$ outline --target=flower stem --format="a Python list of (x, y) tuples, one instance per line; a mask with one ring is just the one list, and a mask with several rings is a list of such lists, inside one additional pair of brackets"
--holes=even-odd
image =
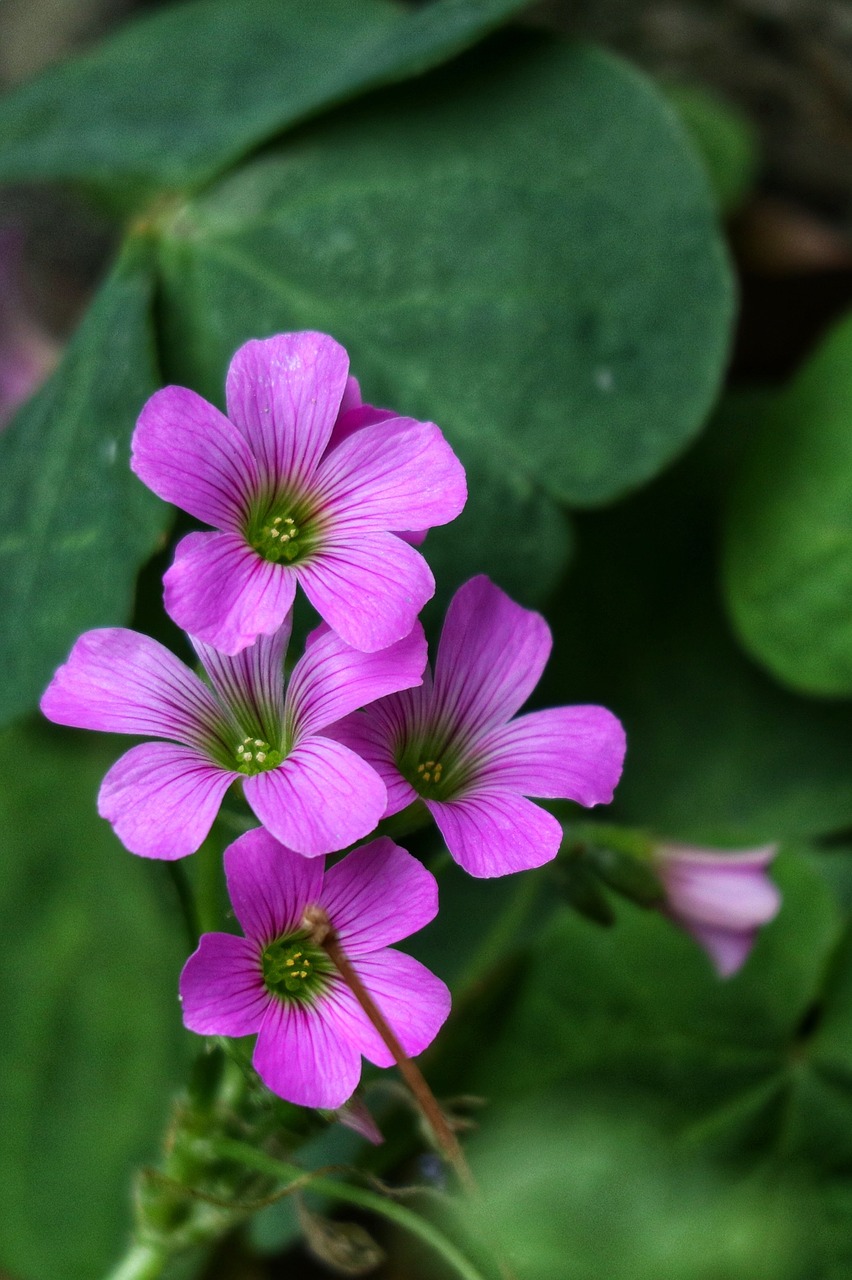
[[(462, 1280), (485, 1280), (483, 1274), (430, 1222), (408, 1208), (373, 1191), (321, 1175), (310, 1179), (310, 1189), (337, 1201), (350, 1203), (381, 1216), (418, 1237), (440, 1255)], [(221, 1158), (239, 1163), (281, 1181), (298, 1182), (304, 1186), (305, 1170), (274, 1159), (263, 1152), (234, 1139), (221, 1138), (211, 1141), (211, 1146)]]
[(320, 907), (308, 907), (303, 922), (309, 930), (313, 941), (323, 948), (388, 1048), (412, 1094), (431, 1128), (437, 1144), (454, 1170), (462, 1186), (469, 1192), (476, 1191), (475, 1181), (458, 1140), (419, 1068), (408, 1056), (351, 963), (343, 951), (327, 913)]
[(159, 1247), (136, 1243), (108, 1275), (105, 1280), (157, 1280), (161, 1275), (168, 1260), (168, 1253)]

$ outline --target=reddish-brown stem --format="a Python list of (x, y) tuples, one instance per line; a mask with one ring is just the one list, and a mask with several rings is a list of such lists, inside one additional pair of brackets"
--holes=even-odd
[(437, 1144), (455, 1171), (462, 1186), (471, 1193), (476, 1190), (474, 1179), (460, 1144), (418, 1066), (410, 1059), (341, 947), (338, 939), (327, 913), (321, 907), (310, 907), (305, 910), (303, 924), (310, 931), (311, 941), (323, 948), (388, 1048), (413, 1096), (433, 1132)]

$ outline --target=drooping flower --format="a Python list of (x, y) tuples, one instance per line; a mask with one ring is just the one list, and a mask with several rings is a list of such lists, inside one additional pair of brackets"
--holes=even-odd
[(235, 1036), (258, 1034), (252, 1063), (267, 1086), (286, 1100), (307, 1107), (336, 1109), (352, 1095), (360, 1079), (362, 1055), (378, 1066), (391, 1066), (392, 1056), (322, 948), (312, 943), (302, 923), (306, 908), (317, 905), (326, 911), (343, 950), (409, 1057), (420, 1053), (432, 1040), (449, 1013), (450, 996), (445, 984), (417, 961), (390, 946), (430, 923), (438, 909), (436, 880), (416, 859), (385, 837), (360, 847), (326, 871), (321, 860), (305, 860), (259, 828), (241, 836), (225, 853), (225, 867), (231, 901), (245, 937), (221, 933), (205, 934), (182, 972), (180, 986), (185, 1026), (199, 1034)]
[(17, 408), (31, 396), (51, 371), (58, 358), (58, 348), (52, 340), (32, 319), (24, 299), (21, 282), (22, 239), (18, 231), (11, 227), (0, 227), (0, 430), (7, 425)]
[(512, 718), (535, 688), (553, 645), (547, 624), (541, 616), (516, 604), (483, 575), (461, 586), (451, 602), (442, 633), (432, 682), (426, 673), (422, 687), (379, 700), (366, 711), (352, 714), (328, 732), (357, 752), (381, 774), (388, 791), (387, 817), (421, 798), (433, 816), (453, 857), (474, 876), (491, 877), (538, 866), (555, 857), (562, 839), (561, 823), (526, 797), (568, 798), (588, 807), (610, 801), (622, 767), (626, 741), (621, 724), (608, 710), (597, 706), (557, 707)]
[(348, 358), (343, 348), (324, 333), (300, 332), (247, 342), (233, 357), (226, 382), (227, 417), (191, 390), (172, 385), (156, 393), (143, 408), (133, 439), (132, 469), (153, 491), (217, 530), (190, 534), (181, 541), (164, 580), (166, 610), (183, 629), (232, 656), (281, 625), (300, 584), (318, 613), (348, 644), (365, 651), (381, 650), (409, 634), (422, 607), (434, 592), (434, 580), (426, 562), (403, 535), (449, 522), (461, 512), (466, 496), (464, 470), (436, 426), (361, 405), (356, 381), (348, 378)]
[(171, 860), (194, 852), (206, 837), (229, 785), (241, 780), (245, 798), (260, 821), (278, 838), (302, 854), (314, 856), (340, 849), (372, 832), (385, 807), (385, 788), (377, 773), (351, 750), (321, 734), (326, 725), (377, 697), (419, 683), (426, 658), (425, 640), (419, 623), (407, 638), (376, 654), (354, 651), (324, 625), (313, 631), (284, 691), (283, 663), (290, 632), (290, 617), (283, 628), (231, 658), (198, 641), (193, 642), (213, 690), (166, 648), (149, 637), (121, 628), (94, 630), (83, 634), (43, 695), (41, 709), (48, 719), (69, 726), (167, 739), (133, 747), (106, 773), (97, 806), (132, 853)]
[(728, 977), (740, 969), (751, 951), (760, 927), (773, 919), (780, 908), (781, 896), (777, 886), (769, 879), (767, 868), (777, 853), (777, 845), (772, 844), (740, 852), (726, 852), (678, 844), (660, 844), (654, 849), (653, 861), (666, 895), (665, 910), (669, 917), (691, 935), (707, 953), (720, 977)]

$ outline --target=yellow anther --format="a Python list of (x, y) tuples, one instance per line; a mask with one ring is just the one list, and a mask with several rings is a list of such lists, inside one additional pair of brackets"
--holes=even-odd
[(258, 763), (263, 763), (266, 759), (266, 752), (258, 751), (256, 755), (256, 759)]
[(294, 966), (295, 962), (293, 958), (287, 958), (284, 964), (288, 967)]
[(279, 525), (282, 521), (282, 517), (279, 516), (273, 519), (273, 525)]
[(273, 528), (270, 532), (270, 536), (274, 539), (278, 538), (281, 535), (278, 529)]

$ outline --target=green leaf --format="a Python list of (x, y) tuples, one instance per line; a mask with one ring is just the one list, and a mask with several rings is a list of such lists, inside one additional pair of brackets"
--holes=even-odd
[(0, 988), (0, 1077), (0, 1162), (4, 1170), (0, 1215), (0, 1258), (9, 1272), (36, 1280), (70, 1280), (99, 1275), (118, 1252), (130, 1223), (130, 1174), (136, 1164), (154, 1158), (168, 1115), (168, 1097), (179, 1079), (186, 1054), (176, 990), (184, 939), (163, 868), (126, 854), (95, 810), (96, 787), (117, 752), (115, 742), (35, 725), (8, 730), (0, 738), (0, 765), (5, 781), (0, 797), (4, 873), (0, 885), (0, 918), (6, 979)]
[(524, 0), (438, 0), (412, 11), (383, 0), (324, 0), (314, 5), (293, 0), (195, 0), (131, 24), (90, 53), (41, 76), (0, 102), (0, 181), (59, 179), (83, 181), (127, 203), (164, 191), (193, 190), (236, 162), (243, 154), (294, 123), (373, 86), (414, 75), (455, 55), (524, 5)]
[(834, 330), (792, 383), (763, 415), (742, 464), (731, 501), (725, 536), (724, 578), (730, 615), (747, 650), (784, 683), (810, 693), (852, 696), (852, 440), (852, 318), (847, 318)]
[(663, 87), (666, 95), (677, 111), (692, 138), (703, 161), (721, 209), (725, 214), (734, 212), (750, 193), (756, 177), (758, 154), (756, 134), (747, 118), (715, 94), (698, 85), (670, 84)]
[(248, 337), (309, 326), (332, 332), (346, 345), (368, 398), (438, 422), (456, 443), (477, 445), (507, 476), (522, 476), (560, 502), (600, 503), (652, 476), (696, 434), (712, 402), (723, 368), (733, 310), (729, 272), (705, 176), (671, 110), (649, 84), (614, 58), (593, 49), (519, 33), (429, 78), (323, 120), (160, 222), (166, 340), (197, 388), (218, 396), (232, 350)]
[(129, 440), (139, 409), (158, 384), (149, 316), (151, 280), (139, 246), (124, 256), (89, 310), (54, 377), (19, 413), (0, 440), (0, 613), (4, 624), (0, 632), (0, 723), (31, 708), (76, 636), (87, 628), (124, 622), (132, 608), (134, 572), (153, 550), (171, 519), (170, 509), (154, 497), (129, 471)]

